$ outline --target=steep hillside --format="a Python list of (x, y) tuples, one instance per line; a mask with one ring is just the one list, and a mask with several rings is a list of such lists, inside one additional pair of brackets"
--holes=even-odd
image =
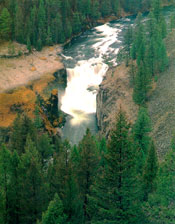
[(148, 105), (150, 115), (152, 120), (153, 128), (152, 134), (155, 139), (156, 144), (159, 151), (161, 155), (165, 154), (166, 151), (169, 150), (171, 142), (172, 137), (175, 132), (175, 46), (175, 31), (171, 32), (173, 33), (170, 33), (166, 41), (167, 48), (169, 56), (169, 62), (170, 62), (168, 70), (166, 72), (162, 73), (158, 79), (156, 87), (154, 91), (149, 100)]
[(137, 116), (138, 106), (133, 102), (132, 98), (132, 94), (133, 90), (130, 85), (129, 81), (128, 70), (124, 64), (123, 64), (115, 68), (113, 68), (109, 69), (101, 85), (100, 86), (99, 91), (97, 97), (97, 116), (98, 126), (102, 135), (108, 136), (112, 126), (115, 124), (116, 116), (117, 112), (119, 111), (120, 107), (125, 111), (130, 122), (133, 123)]
[[(152, 135), (155, 140), (156, 145), (161, 158), (170, 148), (171, 140), (175, 132), (175, 47), (175, 30), (170, 33), (166, 39), (166, 43), (169, 59), (169, 68), (164, 72), (158, 75), (158, 81), (154, 83), (154, 87), (150, 94), (147, 104), (149, 112), (152, 122)], [(129, 84), (129, 78), (128, 73), (126, 67), (122, 64), (116, 68), (110, 69), (107, 73), (105, 78), (100, 86), (99, 92), (97, 98), (97, 116), (99, 128), (101, 133), (108, 135), (110, 127), (114, 124), (115, 117), (117, 112), (121, 106), (126, 112), (131, 122), (133, 122), (136, 117), (137, 113), (137, 106), (133, 103), (132, 96), (132, 89)]]

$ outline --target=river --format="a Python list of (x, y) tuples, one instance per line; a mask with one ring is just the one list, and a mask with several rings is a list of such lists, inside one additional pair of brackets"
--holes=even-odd
[[(124, 34), (128, 26), (134, 24), (136, 16), (130, 16), (101, 25), (85, 32), (80, 36), (72, 40), (70, 44), (65, 47), (62, 56), (64, 64), (67, 70), (68, 77), (67, 78), (67, 86), (64, 94), (61, 98), (61, 110), (70, 115), (66, 119), (66, 123), (62, 131), (64, 139), (68, 139), (71, 144), (77, 144), (82, 138), (87, 128), (89, 128), (94, 135), (98, 131), (96, 119), (96, 97), (100, 83), (101, 83), (108, 69), (109, 64), (115, 66), (117, 65), (116, 59), (119, 49), (123, 47)], [(174, 7), (166, 7), (163, 11), (164, 15), (168, 18), (175, 9)], [(143, 21), (147, 20), (145, 14)]]

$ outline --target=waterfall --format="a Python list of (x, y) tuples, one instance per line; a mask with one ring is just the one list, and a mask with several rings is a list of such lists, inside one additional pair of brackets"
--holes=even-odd
[(76, 125), (87, 119), (87, 114), (91, 114), (96, 112), (96, 96), (98, 87), (102, 80), (108, 68), (109, 67), (100, 60), (102, 59), (95, 59), (95, 58), (85, 61), (79, 61), (74, 69), (67, 69), (68, 78), (67, 87), (64, 95), (61, 100), (62, 106), (61, 105), (61, 110), (68, 114), (72, 116), (71, 123), (72, 125)]

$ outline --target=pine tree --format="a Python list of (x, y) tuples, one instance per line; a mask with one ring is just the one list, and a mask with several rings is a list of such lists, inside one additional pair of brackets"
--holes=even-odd
[(116, 16), (118, 15), (119, 11), (119, 1), (117, 0), (112, 0), (111, 2), (112, 10)]
[(133, 137), (135, 145), (135, 149), (137, 153), (137, 167), (138, 171), (142, 176), (143, 169), (148, 152), (148, 149), (150, 145), (150, 141), (151, 139), (149, 135), (151, 131), (151, 124), (149, 116), (146, 108), (141, 107), (138, 114), (138, 117), (132, 129)]
[(136, 59), (137, 57), (138, 52), (140, 48), (143, 43), (144, 37), (144, 27), (142, 23), (142, 15), (139, 13), (136, 20), (136, 26), (134, 32), (135, 33), (134, 38), (133, 36), (134, 41), (132, 45), (131, 52), (132, 59)]
[(95, 0), (92, 2), (91, 9), (91, 17), (95, 20), (99, 18), (100, 17), (99, 6), (100, 8), (99, 3), (97, 0)]
[(175, 15), (173, 14), (172, 13), (170, 20), (170, 26), (171, 32), (175, 27)]
[(127, 27), (127, 28), (124, 38), (124, 43), (126, 50), (127, 53), (130, 58), (130, 56), (131, 48), (133, 40), (133, 31), (131, 26)]
[(65, 36), (62, 23), (62, 19), (59, 13), (57, 13), (54, 22), (53, 20), (52, 28), (53, 32), (52, 34), (52, 38), (55, 43), (63, 43), (65, 40)]
[(9, 185), (10, 179), (10, 164), (11, 156), (9, 150), (4, 146), (3, 145), (0, 151), (0, 200), (0, 220), (2, 224), (10, 223), (9, 222), (9, 212), (10, 200), (9, 195), (10, 189)]
[(89, 201), (88, 200), (88, 196), (90, 193), (90, 189), (95, 180), (96, 173), (98, 166), (97, 147), (96, 142), (94, 138), (91, 134), (89, 129), (87, 129), (86, 133), (82, 140), (79, 144), (78, 147), (79, 155), (79, 159), (77, 162), (76, 167), (77, 179), (79, 187), (80, 195), (81, 200), (83, 205), (84, 221), (89, 221), (90, 217), (90, 215), (88, 212)]
[(65, 216), (63, 209), (64, 211), (63, 205), (58, 195), (59, 194), (55, 194), (53, 201), (50, 202), (47, 210), (44, 214), (43, 212), (41, 224), (66, 224), (66, 214)]
[(35, 113), (34, 124), (37, 129), (39, 129), (43, 126), (43, 122), (40, 114), (40, 110), (38, 104), (35, 108), (34, 115)]
[(152, 3), (152, 7), (153, 13), (155, 17), (157, 22), (160, 22), (161, 16), (161, 0), (153, 0)]
[(78, 12), (77, 14), (76, 12), (73, 16), (73, 33), (75, 34), (80, 32), (81, 30), (81, 24), (79, 16)]
[(155, 181), (157, 175), (158, 167), (158, 161), (155, 147), (153, 141), (150, 146), (143, 170), (143, 184), (144, 200), (147, 200), (149, 194), (155, 191), (156, 186)]
[(70, 161), (69, 160), (68, 171), (65, 186), (65, 195), (63, 199), (63, 203), (65, 210), (65, 212), (68, 218), (67, 217), (68, 222), (72, 224), (76, 224), (79, 223), (79, 224), (83, 223), (83, 209), (82, 202), (80, 199), (79, 191), (78, 186), (76, 179), (75, 171), (74, 171), (72, 162)]
[(49, 25), (48, 27), (46, 39), (46, 44), (49, 46), (51, 46), (53, 43), (51, 30)]
[(12, 29), (12, 20), (9, 12), (7, 8), (3, 8), (3, 9), (0, 15), (0, 38), (2, 39), (9, 40), (10, 38), (11, 33)]
[(20, 192), (19, 190), (20, 200), (19, 222), (19, 223), (26, 224), (35, 223), (37, 219), (41, 218), (41, 213), (46, 207), (48, 198), (47, 197), (47, 187), (44, 180), (43, 172), (39, 156), (34, 143), (31, 139), (29, 135), (27, 138), (25, 149), (25, 153), (21, 156), (21, 158), (19, 166), (19, 186)]
[(61, 199), (62, 201), (65, 196), (65, 185), (68, 174), (69, 168), (70, 147), (70, 146), (69, 142), (65, 140), (61, 145), (59, 149), (59, 152), (54, 154), (53, 159), (53, 163), (50, 163), (49, 166), (47, 177), (47, 178), (49, 182), (49, 197), (52, 199), (55, 193), (59, 193)]
[(111, 5), (109, 0), (102, 0), (101, 3), (101, 15), (104, 17), (108, 16), (110, 14), (111, 10)]
[(156, 185), (157, 186), (156, 191), (149, 195), (148, 200), (148, 201), (144, 206), (144, 210), (148, 220), (148, 223), (153, 224), (171, 224), (174, 222), (175, 216), (175, 192), (174, 188), (175, 184), (175, 152), (174, 150), (170, 150), (167, 154), (164, 160), (160, 165), (157, 178)]
[(167, 26), (164, 16), (161, 16), (160, 21), (160, 28), (162, 35), (163, 40), (167, 35)]
[(107, 165), (104, 171), (97, 180), (93, 188), (93, 195), (89, 198), (91, 198), (91, 203), (94, 204), (94, 214), (93, 223), (97, 224), (110, 223), (122, 224), (131, 223), (142, 223), (141, 218), (141, 213), (139, 207), (140, 204), (139, 199), (139, 184), (137, 183), (137, 179), (135, 169), (135, 157), (132, 144), (130, 140), (129, 133), (129, 125), (126, 120), (125, 114), (120, 110), (117, 119), (116, 127), (111, 134), (106, 157), (106, 161)]
[(22, 8), (21, 8), (20, 4), (18, 4), (16, 5), (15, 22), (15, 38), (18, 42), (23, 43), (24, 43), (24, 17), (22, 12)]
[(27, 48), (30, 53), (32, 49), (31, 48), (31, 44), (30, 37), (28, 35), (27, 42)]
[(150, 88), (150, 80), (151, 82), (149, 71), (144, 63), (141, 63), (138, 68), (138, 70), (136, 74), (135, 81), (134, 89), (133, 94), (133, 98), (134, 102), (138, 104), (139, 105), (144, 105), (147, 99), (147, 95)]
[[(38, 26), (39, 34), (39, 38), (41, 42), (41, 48), (42, 46), (45, 42), (46, 38), (46, 13), (44, 3), (44, 1), (42, 0), (39, 1), (38, 17)], [(40, 49), (40, 47), (37, 48)]]
[(37, 10), (35, 5), (34, 5), (31, 11), (30, 15), (31, 29), (32, 30), (31, 37), (31, 44), (36, 47), (37, 39)]
[(20, 202), (20, 198), (19, 191), (20, 193), (19, 173), (19, 169), (20, 157), (19, 157), (17, 152), (15, 151), (14, 151), (11, 156), (11, 161), (10, 171), (11, 175), (10, 184), (9, 183), (10, 190), (9, 195), (11, 200), (10, 201), (9, 210), (9, 214), (10, 218), (9, 219), (9, 223), (14, 224), (19, 224), (19, 218)]
[(43, 166), (48, 163), (49, 160), (53, 154), (53, 147), (51, 143), (51, 140), (47, 134), (44, 134), (40, 136), (38, 140), (37, 148), (41, 158), (42, 166)]

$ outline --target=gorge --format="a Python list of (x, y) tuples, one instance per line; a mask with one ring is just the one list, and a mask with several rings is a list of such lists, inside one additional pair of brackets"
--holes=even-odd
[[(129, 16), (124, 18), (101, 25), (83, 33), (80, 37), (73, 39), (71, 43), (65, 47), (62, 55), (64, 64), (67, 69), (68, 77), (67, 81), (68, 84), (64, 94), (60, 99), (62, 105), (60, 109), (71, 116), (67, 116), (67, 121), (63, 129), (63, 138), (69, 139), (72, 144), (78, 143), (82, 138), (88, 126), (94, 135), (98, 129), (97, 124), (102, 130), (103, 123), (102, 119), (105, 108), (102, 108), (109, 106), (104, 103), (100, 97), (102, 89), (99, 90), (99, 86), (106, 75), (107, 70), (113, 67), (114, 72), (117, 65), (117, 55), (119, 51), (124, 45), (124, 34), (128, 26), (134, 24), (136, 16)], [(163, 8), (163, 13), (167, 20), (171, 15), (175, 9), (173, 6)], [(137, 111), (133, 105), (133, 102), (130, 102), (130, 108), (129, 112), (135, 110), (135, 113), (132, 113), (131, 120), (133, 120)], [(110, 116), (112, 108), (108, 107), (108, 117)], [(108, 131), (105, 132), (106, 126), (102, 132), (106, 135)], [(128, 99), (132, 100), (131, 91)], [(147, 13), (144, 16), (143, 22), (145, 22)], [(98, 122), (96, 119), (96, 106), (97, 108), (97, 116)], [(98, 105), (96, 105), (96, 98), (98, 92), (97, 101)], [(126, 86), (127, 89), (128, 82)], [(120, 100), (120, 98), (116, 100)]]

